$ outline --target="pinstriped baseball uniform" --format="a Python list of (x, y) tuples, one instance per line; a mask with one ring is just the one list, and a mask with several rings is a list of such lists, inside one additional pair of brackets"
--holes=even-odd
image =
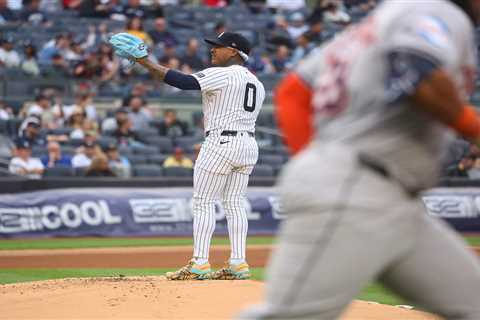
[[(449, 133), (445, 127), (419, 110), (409, 99), (391, 99), (397, 87), (409, 89), (410, 81), (421, 67), (413, 64), (403, 69), (405, 60), (395, 60), (401, 65), (390, 63), (391, 54), (403, 54), (433, 61), (451, 77), (462, 98), (466, 99), (471, 88), (471, 73), (477, 67), (473, 25), (462, 9), (447, 0), (397, 1), (384, 1), (363, 23), (345, 31), (301, 63), (296, 72), (312, 89), (317, 134), (313, 142), (289, 163), (282, 174), (280, 190), (285, 211), (288, 216), (281, 229), (277, 249), (274, 253), (267, 274), (266, 303), (244, 313), (241, 319), (337, 319), (348, 304), (371, 280), (378, 280), (405, 298), (447, 319), (480, 320), (480, 263), (461, 239), (442, 221), (428, 216), (417, 192), (435, 184), (440, 161)], [(389, 86), (392, 68), (407, 70), (395, 85)]]
[(193, 224), (194, 258), (208, 259), (209, 253), (210, 241), (215, 228), (215, 211), (214, 204), (215, 200), (221, 200), (226, 215), (231, 246), (231, 259), (245, 260), (246, 240), (248, 223), (244, 206), (245, 196), (249, 177), (258, 158), (258, 147), (254, 136), (256, 120), (262, 106), (265, 95), (265, 90), (261, 82), (245, 67), (238, 65), (234, 65), (226, 67), (214, 67), (206, 69), (193, 75), (200, 84), (202, 95), (204, 119), (206, 137), (194, 167), (194, 189), (193, 206), (194, 220)]

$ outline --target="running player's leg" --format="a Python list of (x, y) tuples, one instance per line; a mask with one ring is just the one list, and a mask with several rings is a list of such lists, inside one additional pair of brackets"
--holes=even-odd
[(197, 262), (201, 264), (208, 261), (210, 244), (215, 227), (216, 222), (215, 217), (215, 201), (220, 199), (226, 183), (227, 175), (210, 172), (200, 167), (196, 167), (194, 171), (194, 183), (193, 206), (193, 227), (194, 249), (193, 255)]
[(223, 193), (222, 202), (224, 208), (227, 221), (231, 248), (230, 263), (239, 264), (245, 262), (246, 256), (246, 241), (248, 229), (248, 220), (245, 205), (246, 193), (249, 177), (250, 175), (235, 171), (228, 176)]
[(382, 277), (383, 282), (397, 292), (409, 299), (424, 306), (430, 311), (437, 313), (447, 319), (476, 320), (480, 319), (480, 264), (478, 259), (467, 247), (463, 240), (443, 222), (424, 214), (419, 221), (419, 238), (412, 251), (393, 264)]
[[(363, 288), (382, 271), (383, 267), (405, 252), (413, 244), (411, 240), (414, 223), (411, 216), (403, 214), (411, 204), (401, 190), (390, 182), (353, 165), (348, 159), (348, 152), (342, 152), (340, 157), (335, 157), (327, 162), (329, 154), (319, 152), (318, 156), (308, 151), (298, 156), (289, 164), (282, 178), (281, 192), (283, 206), (288, 217), (283, 223), (267, 272), (266, 303), (239, 316), (243, 319), (336, 319)], [(318, 173), (315, 166), (333, 168)], [(336, 164), (341, 170), (334, 169)], [(391, 210), (383, 210), (388, 206)]]

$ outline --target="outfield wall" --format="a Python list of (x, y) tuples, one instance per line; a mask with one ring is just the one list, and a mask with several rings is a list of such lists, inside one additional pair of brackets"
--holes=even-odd
[[(192, 188), (108, 188), (80, 189), (64, 189), (0, 195), (0, 238), (51, 237), (106, 236), (113, 237), (138, 236), (190, 236), (192, 232)], [(480, 232), (480, 188), (437, 188), (424, 194), (423, 199), (429, 214), (444, 218), (459, 231)], [(267, 235), (275, 233), (283, 216), (277, 193), (273, 188), (258, 188), (249, 188), (248, 199), (245, 203), (248, 215), (250, 235)], [(220, 203), (216, 203), (216, 235), (227, 235), (227, 225), (224, 211)]]

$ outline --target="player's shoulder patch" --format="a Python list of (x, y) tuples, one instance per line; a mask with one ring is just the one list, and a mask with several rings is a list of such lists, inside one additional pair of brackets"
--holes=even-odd
[(431, 45), (435, 46), (435, 47), (444, 49), (449, 47), (450, 43), (450, 31), (446, 23), (438, 17), (429, 15), (420, 17), (420, 18), (416, 23), (414, 27), (415, 29), (415, 33)]
[(205, 74), (201, 72), (198, 72), (194, 74), (196, 77), (201, 78), (205, 77)]

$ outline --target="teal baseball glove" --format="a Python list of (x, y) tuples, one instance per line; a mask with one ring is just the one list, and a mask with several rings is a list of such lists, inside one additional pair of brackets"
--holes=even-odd
[(134, 61), (138, 59), (146, 57), (148, 54), (147, 49), (147, 45), (139, 38), (133, 35), (126, 33), (119, 33), (112, 36), (109, 40), (109, 42), (113, 48), (117, 56)]

